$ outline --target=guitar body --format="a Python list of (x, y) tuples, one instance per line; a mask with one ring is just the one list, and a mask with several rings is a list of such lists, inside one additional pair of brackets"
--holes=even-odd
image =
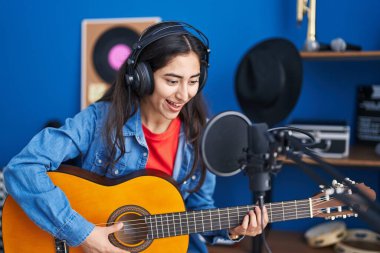
[[(63, 190), (68, 198), (72, 208), (92, 223), (104, 225), (109, 221), (110, 216), (117, 210), (126, 205), (142, 207), (150, 214), (156, 214), (176, 212), (184, 212), (185, 208), (181, 194), (175, 186), (170, 182), (156, 175), (148, 174), (152, 172), (145, 171), (141, 174), (116, 181), (117, 182), (101, 177), (97, 177), (80, 169), (67, 167), (65, 172), (49, 172), (48, 174), (56, 186)], [(12, 197), (8, 196), (5, 202), (3, 210), (3, 240), (5, 253), (18, 253), (22, 252), (35, 253), (57, 253), (54, 237), (34, 224), (17, 204)], [(189, 239), (187, 234), (179, 236), (157, 239), (152, 240), (147, 248), (140, 251), (146, 253), (153, 252), (158, 253), (163, 252), (167, 253), (169, 252), (178, 253), (187, 251)], [(69, 247), (69, 253), (79, 253), (83, 252), (81, 247)], [(138, 246), (143, 243), (137, 242), (132, 246)]]

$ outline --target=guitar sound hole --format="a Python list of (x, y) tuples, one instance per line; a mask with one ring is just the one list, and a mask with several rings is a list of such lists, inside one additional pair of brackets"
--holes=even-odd
[(133, 252), (138, 252), (143, 250), (151, 244), (152, 240), (148, 240), (148, 234), (149, 232), (148, 227), (145, 221), (145, 216), (150, 214), (145, 209), (137, 206), (123, 206), (114, 211), (108, 220), (108, 224), (112, 225), (112, 224), (120, 222), (124, 223), (123, 229), (110, 235), (109, 238), (110, 242), (117, 247)]
[(134, 213), (126, 213), (118, 220), (124, 223), (124, 227), (122, 230), (115, 233), (115, 237), (119, 241), (128, 245), (135, 245), (140, 243), (146, 240), (147, 236), (148, 230), (143, 217)]

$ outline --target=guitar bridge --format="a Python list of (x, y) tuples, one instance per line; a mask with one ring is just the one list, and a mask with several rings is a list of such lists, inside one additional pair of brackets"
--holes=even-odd
[(61, 240), (57, 238), (55, 238), (55, 247), (56, 253), (69, 253), (69, 247), (67, 245), (65, 240)]

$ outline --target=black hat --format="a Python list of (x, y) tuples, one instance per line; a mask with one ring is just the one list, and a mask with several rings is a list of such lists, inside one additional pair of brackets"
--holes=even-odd
[(271, 126), (275, 125), (285, 119), (295, 106), (301, 91), (303, 71), (302, 66), (302, 61), (299, 52), (292, 42), (281, 38), (275, 38), (261, 42), (253, 47), (245, 54), (238, 67), (235, 79), (235, 89), (238, 101), (244, 113), (252, 120), (257, 123), (264, 122)]

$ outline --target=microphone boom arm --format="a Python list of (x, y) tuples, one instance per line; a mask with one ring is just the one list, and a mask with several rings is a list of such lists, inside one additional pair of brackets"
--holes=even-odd
[(352, 209), (357, 213), (371, 226), (380, 234), (380, 205), (374, 201), (368, 196), (361, 191), (357, 186), (352, 184), (351, 181), (346, 178), (335, 168), (302, 144), (296, 137), (286, 134), (282, 137), (286, 139), (285, 143), (289, 146), (284, 149), (284, 154), (293, 161), (307, 174), (319, 184), (322, 185), (327, 185), (328, 183), (321, 177), (312, 169), (311, 169), (309, 164), (308, 164), (302, 160), (302, 154), (297, 154), (293, 150), (292, 146), (299, 150), (304, 154), (308, 155), (313, 161), (315, 161), (324, 172), (330, 175), (335, 179), (341, 182), (346, 182), (347, 187), (351, 189), (353, 193), (356, 193), (360, 198), (361, 202), (363, 202), (368, 206), (368, 210), (366, 212), (361, 209), (348, 197), (341, 194), (336, 194), (336, 198), (346, 204), (351, 206)]

